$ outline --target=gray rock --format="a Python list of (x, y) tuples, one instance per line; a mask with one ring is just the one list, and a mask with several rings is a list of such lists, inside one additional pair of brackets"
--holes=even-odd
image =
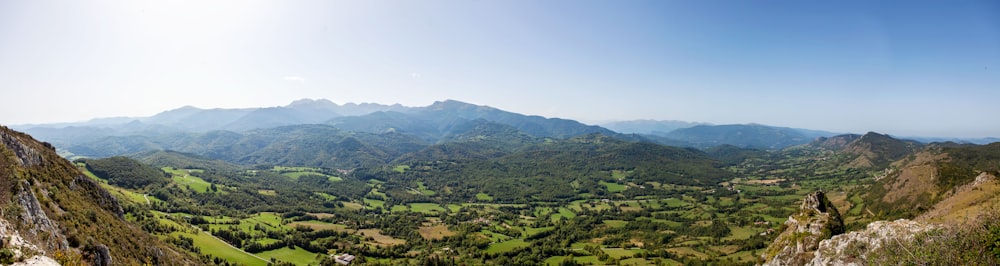
[(100, 266), (109, 266), (113, 264), (112, 259), (109, 248), (102, 244), (98, 244), (100, 245), (95, 246), (91, 252), (93, 253), (93, 257), (94, 261), (93, 265)]
[(844, 226), (843, 221), (839, 213), (822, 191), (817, 191), (806, 196), (797, 214), (793, 214), (784, 225), (785, 229), (765, 251), (763, 257), (765, 261), (764, 265), (804, 265), (813, 259), (814, 253), (819, 246), (820, 241), (844, 232)]
[(940, 228), (939, 226), (926, 224), (908, 220), (902, 219), (895, 221), (878, 221), (870, 223), (865, 230), (851, 232), (835, 236), (830, 239), (821, 241), (818, 248), (814, 253), (814, 258), (806, 265), (866, 265), (870, 253), (882, 247), (887, 241), (902, 242), (909, 242), (916, 234)]
[(39, 243), (44, 245), (50, 249), (69, 249), (68, 242), (55, 222), (49, 219), (33, 191), (30, 184), (27, 180), (22, 180), (16, 187), (16, 192), (17, 202), (23, 210), (20, 214), (21, 225), (25, 227), (25, 233)]

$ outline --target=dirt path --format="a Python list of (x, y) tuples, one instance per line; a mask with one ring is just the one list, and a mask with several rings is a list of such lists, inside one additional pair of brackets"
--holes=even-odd
[(144, 198), (147, 202), (147, 205), (151, 205), (151, 202), (148, 197), (148, 194), (143, 194)]

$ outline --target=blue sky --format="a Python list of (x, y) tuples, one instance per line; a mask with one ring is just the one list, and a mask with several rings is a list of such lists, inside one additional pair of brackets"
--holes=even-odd
[(857, 133), (873, 131), (905, 136), (986, 137), (1000, 134), (1000, 1), (671, 1), (87, 1), (42, 1), (0, 1), (0, 87), (6, 96), (0, 99), (0, 124), (64, 122), (111, 116), (145, 116), (186, 105), (208, 108), (279, 106), (301, 98), (326, 98), (338, 103), (369, 102), (423, 106), (438, 100), (453, 99), (528, 114), (575, 119), (588, 123), (635, 119), (683, 120), (716, 123), (755, 123)]

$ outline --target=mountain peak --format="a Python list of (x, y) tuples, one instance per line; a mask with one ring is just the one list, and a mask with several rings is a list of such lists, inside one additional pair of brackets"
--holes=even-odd
[(327, 99), (316, 99), (305, 98), (296, 100), (285, 106), (291, 108), (298, 107), (309, 107), (332, 106), (337, 106), (337, 104)]
[(436, 101), (426, 108), (433, 110), (454, 109), (460, 109), (481, 108), (488, 108), (493, 109), (490, 107), (477, 105), (460, 101), (448, 99), (443, 101)]

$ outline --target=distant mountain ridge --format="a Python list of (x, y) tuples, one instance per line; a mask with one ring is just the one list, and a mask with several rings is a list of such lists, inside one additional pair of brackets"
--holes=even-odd
[(474, 120), (483, 120), (508, 125), (531, 135), (539, 137), (565, 138), (592, 133), (612, 135), (616, 132), (597, 126), (586, 125), (572, 120), (524, 115), (505, 111), (491, 107), (471, 104), (452, 100), (440, 101), (426, 107), (406, 107), (398, 104), (386, 105), (368, 103), (339, 105), (324, 99), (318, 100), (302, 99), (280, 107), (229, 109), (205, 109), (189, 106), (162, 112), (150, 117), (133, 118), (97, 119), (81, 123), (25, 126), (22, 130), (53, 143), (60, 147), (65, 147), (99, 141), (107, 137), (160, 137), (185, 133), (205, 133), (215, 131), (247, 132), (254, 130), (296, 125), (325, 124), (352, 131), (372, 133), (404, 132), (430, 142), (437, 142), (452, 132), (454, 128)]
[(673, 120), (628, 120), (626, 121), (617, 121), (602, 123), (601, 126), (613, 130), (617, 132), (629, 134), (630, 133), (641, 134), (662, 135), (678, 129), (688, 128), (701, 125), (712, 125), (708, 123), (692, 122)]
[(679, 129), (660, 135), (666, 138), (690, 143), (693, 147), (706, 148), (722, 145), (732, 145), (745, 148), (772, 149), (779, 149), (795, 145), (806, 144), (819, 137), (832, 136), (837, 134), (829, 132), (752, 124), (737, 124), (735, 125), (699, 125), (688, 128)]

